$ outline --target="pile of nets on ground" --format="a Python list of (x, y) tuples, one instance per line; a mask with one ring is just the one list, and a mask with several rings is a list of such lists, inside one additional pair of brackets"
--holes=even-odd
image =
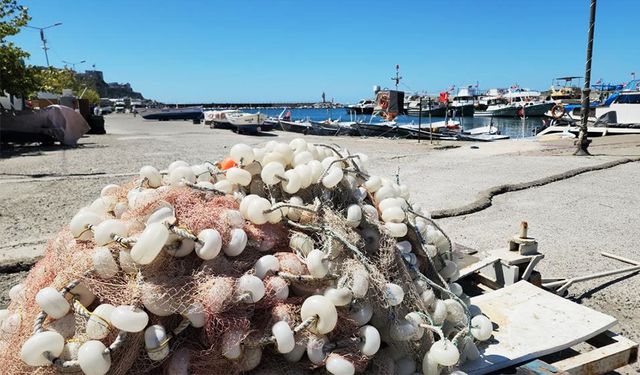
[(44, 255), (22, 283), (10, 289), (10, 308), (0, 311), (0, 364), (5, 374), (84, 372), (89, 375), (151, 373), (180, 374), (303, 374), (307, 373), (354, 374), (434, 374), (454, 372), (462, 362), (478, 358), (477, 342), (490, 338), (493, 326), (488, 318), (469, 308), (469, 299), (455, 281), (459, 271), (451, 258), (451, 241), (410, 199), (408, 187), (367, 173), (368, 157), (329, 145), (311, 144), (300, 138), (287, 143), (270, 142), (258, 149), (240, 143), (231, 148), (229, 157), (218, 162), (190, 165), (182, 161), (173, 162), (164, 172), (146, 165), (135, 180), (123, 186), (106, 185), (93, 203), (81, 209), (49, 244)]

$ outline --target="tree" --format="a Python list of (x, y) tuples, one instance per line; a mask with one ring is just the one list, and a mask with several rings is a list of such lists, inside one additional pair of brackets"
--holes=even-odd
[(80, 99), (86, 99), (92, 104), (99, 104), (100, 102), (100, 96), (98, 92), (95, 89), (91, 88), (87, 88), (86, 91), (84, 89), (80, 91), (79, 95), (81, 95)]
[[(59, 94), (61, 94), (63, 89), (76, 89), (77, 83), (75, 79), (75, 73), (71, 70), (66, 68), (64, 69), (60, 69), (52, 67), (34, 67), (36, 80), (38, 84), (37, 91)], [(31, 94), (35, 94), (33, 91)]]
[(26, 51), (24, 51), (12, 43), (7, 41), (7, 37), (17, 34), (23, 26), (25, 26), (30, 19), (27, 8), (18, 4), (16, 0), (0, 0), (0, 93), (6, 92), (11, 95), (25, 96), (28, 93), (33, 91), (37, 85), (32, 67), (26, 65), (24, 61), (29, 55)]
[(78, 80), (76, 73), (72, 70), (67, 68), (61, 69), (50, 67), (34, 67), (35, 74), (34, 75), (37, 89), (29, 93), (33, 96), (38, 91), (48, 92), (58, 94), (62, 93), (62, 89), (70, 89), (74, 91), (74, 94), (81, 98), (89, 100), (90, 103), (95, 104), (99, 103), (100, 96), (92, 85), (86, 83)]

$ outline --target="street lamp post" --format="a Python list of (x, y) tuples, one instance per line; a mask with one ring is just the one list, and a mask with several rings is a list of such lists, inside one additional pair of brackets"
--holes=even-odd
[(77, 62), (70, 62), (62, 60), (63, 63), (67, 64), (72, 66), (72, 70), (75, 72), (76, 71), (75, 68), (76, 65), (81, 64), (86, 62), (86, 60), (84, 60)]
[(50, 28), (61, 25), (63, 23), (59, 22), (45, 27), (39, 28), (41, 27), (36, 27), (28, 25), (26, 25), (26, 27), (34, 29), (39, 30), (40, 34), (40, 37), (43, 45), (43, 49), (45, 53), (46, 62), (48, 67), (50, 66), (48, 56), (47, 49), (48, 51), (47, 42), (47, 41), (44, 34), (44, 30)]

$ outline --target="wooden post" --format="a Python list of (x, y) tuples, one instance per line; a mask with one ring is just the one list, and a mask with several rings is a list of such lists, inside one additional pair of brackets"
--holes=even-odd
[(528, 230), (528, 224), (525, 220), (520, 223), (520, 227), (519, 238), (523, 239), (527, 238)]

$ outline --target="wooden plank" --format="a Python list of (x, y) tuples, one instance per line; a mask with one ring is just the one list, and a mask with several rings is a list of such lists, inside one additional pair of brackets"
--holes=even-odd
[(543, 361), (538, 359), (532, 361), (522, 365), (516, 368), (516, 374), (519, 375), (567, 375), (567, 373), (559, 370), (558, 368)]
[(492, 339), (479, 345), (481, 355), (479, 359), (462, 365), (461, 370), (470, 374), (485, 374), (532, 360), (541, 356), (563, 350), (604, 332), (616, 324), (616, 320), (612, 317), (567, 300), (524, 281), (520, 281), (514, 284), (490, 293), (473, 297), (470, 302), (478, 307), (494, 322), (494, 330)]
[[(560, 370), (570, 374), (577, 375), (604, 374), (626, 365), (637, 361), (638, 348), (638, 344), (622, 336), (616, 335), (611, 332), (606, 332), (598, 336), (606, 335), (614, 341), (607, 345), (592, 350), (588, 352), (553, 363), (552, 365)], [(596, 336), (595, 340), (588, 341), (598, 341)]]
[(495, 256), (491, 256), (481, 260), (477, 262), (465, 267), (460, 270), (460, 274), (459, 279), (468, 276), (468, 275), (477, 271), (489, 265), (499, 261), (499, 258)]

